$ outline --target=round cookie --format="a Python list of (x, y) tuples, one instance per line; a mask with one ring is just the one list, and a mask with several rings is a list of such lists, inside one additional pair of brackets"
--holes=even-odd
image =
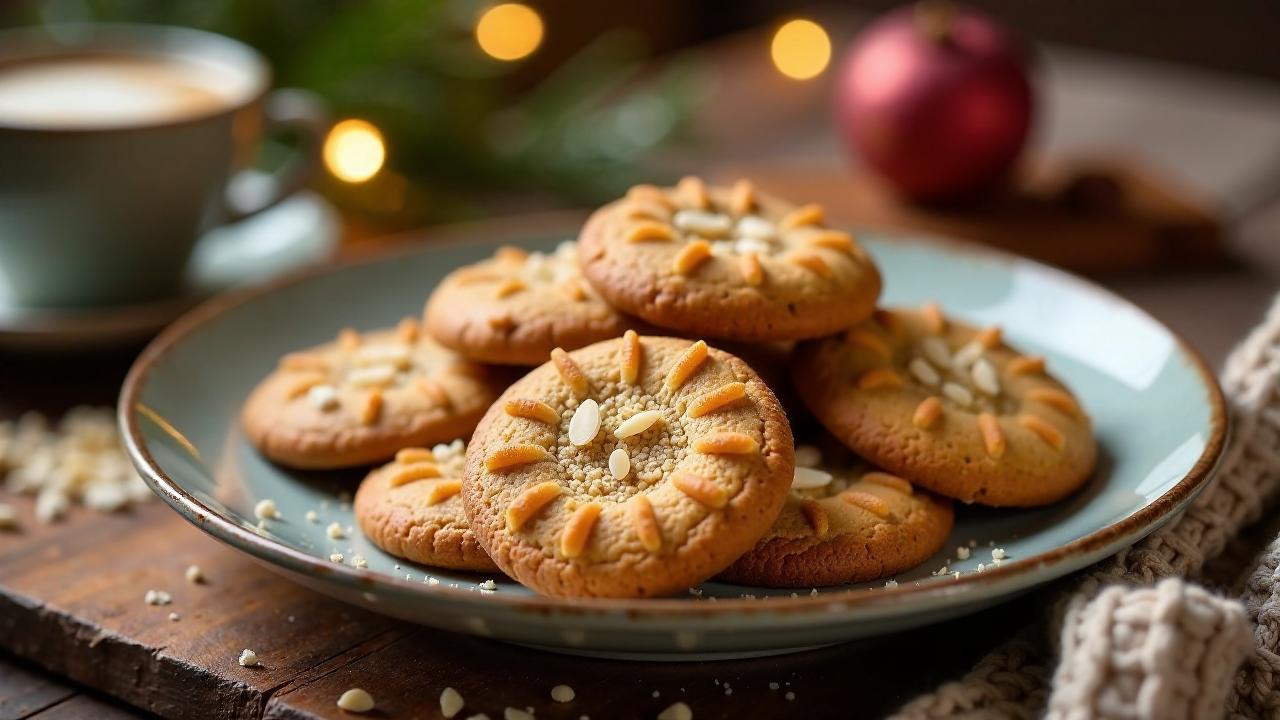
[(784, 502), (794, 470), (793, 444), (787, 421), (774, 395), (744, 362), (701, 341), (639, 336), (631, 330), (622, 338), (598, 343), (571, 353), (553, 350), (552, 359), (510, 387), (482, 420), (469, 447), (462, 495), (469, 519), (482, 546), (505, 573), (541, 593), (557, 596), (654, 597), (685, 590), (727, 567), (769, 529)]
[(798, 446), (796, 477), (788, 499), (770, 531), (751, 549), (720, 575), (718, 579), (739, 584), (770, 587), (811, 587), (860, 582), (891, 576), (922, 563), (944, 546), (955, 522), (951, 503), (914, 486), (900, 477), (872, 469), (864, 463), (829, 462), (815, 446)]
[(872, 314), (882, 284), (870, 258), (848, 233), (825, 227), (820, 205), (798, 206), (755, 192), (750, 182), (742, 180), (731, 188), (708, 187), (690, 176), (670, 190), (645, 185), (632, 188), (625, 198), (600, 208), (589, 220), (580, 235), (578, 249), (583, 274), (606, 301), (622, 311), (679, 334), (743, 341), (778, 341), (820, 337), (850, 327)]
[(363, 334), (343, 329), (337, 341), (284, 356), (276, 369), (255, 388), (240, 414), (246, 436), (266, 457), (294, 468), (325, 469), (363, 465), (388, 459), (406, 446), (428, 445), (467, 436), (504, 385), (485, 368), (465, 360), (421, 334), (416, 320), (407, 317), (396, 329)]
[(565, 241), (551, 255), (508, 246), (498, 250), (494, 257), (453, 271), (433, 290), (424, 310), (426, 329), (438, 342), (477, 362), (509, 365), (537, 365), (543, 363), (553, 347), (573, 349), (620, 335), (635, 323), (606, 304), (580, 275), (574, 241)]
[(460, 494), (465, 457), (465, 447), (461, 439), (449, 444), (440, 444), (432, 448), (406, 448), (397, 453), (395, 461), (374, 470), (361, 482), (354, 499), (354, 510), (359, 527), (374, 544), (389, 554), (416, 562), (437, 567), (475, 571), (494, 571), (498, 569), (477, 542), (464, 512)]
[(1093, 471), (1097, 452), (1090, 421), (1068, 389), (1046, 373), (1044, 358), (1021, 355), (1003, 343), (998, 326), (981, 330), (947, 319), (935, 304), (918, 311), (887, 310), (841, 335), (803, 344), (795, 352), (793, 377), (801, 398), (829, 431), (867, 460), (930, 490), (959, 500), (994, 506), (1036, 506), (1053, 502), (1077, 490)]

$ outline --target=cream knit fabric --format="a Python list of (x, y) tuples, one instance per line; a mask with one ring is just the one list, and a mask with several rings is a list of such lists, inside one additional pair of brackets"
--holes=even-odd
[(1252, 646), (1252, 637), (1243, 606), (1237, 601), (1220, 598), (1199, 587), (1172, 577), (1151, 588), (1108, 587), (1089, 603), (1078, 598), (1071, 605), (1064, 620), (1060, 663), (1054, 675), (1047, 720), (1215, 720), (1223, 715), (1226, 697), (1234, 679), (1234, 672)]
[(1209, 559), (1216, 557), (1241, 528), (1259, 517), (1266, 502), (1275, 496), (1280, 483), (1280, 302), (1274, 302), (1265, 319), (1229, 357), (1222, 380), (1235, 433), (1213, 485), (1203, 492), (1183, 515), (1131, 548), (1087, 571), (1071, 593), (1059, 601), (1047, 621), (1047, 628), (1034, 629), (983, 658), (965, 677), (909, 702), (896, 717), (905, 718), (1032, 717), (1042, 712), (1049, 693), (1046, 666), (1052, 662), (1046, 638), (1057, 638), (1062, 628), (1062, 616), (1067, 607), (1089, 602), (1106, 585), (1148, 586), (1165, 577), (1194, 577)]
[(1280, 537), (1268, 546), (1246, 585), (1244, 599), (1249, 618), (1255, 623), (1253, 648), (1251, 653), (1235, 679), (1234, 691), (1228, 699), (1227, 710), (1231, 718), (1280, 718)]

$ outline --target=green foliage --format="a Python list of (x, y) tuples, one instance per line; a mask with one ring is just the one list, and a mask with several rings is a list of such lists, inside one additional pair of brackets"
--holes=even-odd
[(311, 89), (327, 99), (336, 117), (362, 117), (376, 124), (387, 136), (390, 166), (448, 205), (478, 194), (536, 189), (577, 201), (595, 201), (613, 195), (637, 178), (647, 154), (676, 135), (704, 87), (697, 63), (687, 59), (668, 62), (663, 70), (638, 77), (648, 44), (631, 31), (618, 30), (603, 34), (530, 88), (513, 93), (510, 74), (520, 66), (487, 58), (476, 45), (472, 33), (474, 19), (489, 4), (472, 0), (51, 0), (11, 5), (0, 13), (3, 24), (89, 20), (141, 22), (202, 28), (237, 38), (263, 51), (276, 68), (278, 85)]

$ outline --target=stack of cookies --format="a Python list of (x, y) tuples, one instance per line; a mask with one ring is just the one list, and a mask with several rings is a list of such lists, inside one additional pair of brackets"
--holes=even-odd
[[(1088, 419), (1069, 390), (1048, 374), (1043, 358), (1021, 354), (1004, 341), (999, 328), (966, 326), (933, 304), (914, 309), (876, 307), (882, 280), (871, 259), (849, 234), (826, 226), (822, 209), (761, 195), (746, 180), (722, 189), (688, 177), (673, 188), (638, 186), (592, 215), (577, 239), (548, 254), (505, 247), (488, 260), (454, 271), (430, 295), (423, 320), (362, 334), (344, 329), (334, 343), (288, 355), (251, 395), (242, 414), (247, 436), (272, 461), (298, 468), (335, 468), (391, 461), (368, 474), (354, 499), (358, 523), (369, 539), (390, 554), (435, 567), (502, 572), (542, 594), (575, 597), (648, 597), (675, 594), (712, 577), (752, 586), (807, 588), (886, 578), (921, 563), (945, 545), (953, 524), (952, 500), (1004, 508), (1050, 504), (1079, 488), (1092, 472), (1097, 451)], [(511, 366), (537, 366), (512, 384)]]

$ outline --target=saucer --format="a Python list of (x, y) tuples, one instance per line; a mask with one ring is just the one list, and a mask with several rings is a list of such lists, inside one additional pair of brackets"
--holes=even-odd
[(212, 230), (199, 240), (190, 261), (180, 296), (135, 304), (67, 309), (33, 308), (17, 305), (10, 297), (0, 275), (0, 349), (53, 351), (118, 346), (146, 339), (205, 298), (236, 286), (260, 283), (287, 272), (330, 259), (338, 245), (340, 226), (336, 211), (316, 193), (302, 192), (266, 211), (242, 221)]

